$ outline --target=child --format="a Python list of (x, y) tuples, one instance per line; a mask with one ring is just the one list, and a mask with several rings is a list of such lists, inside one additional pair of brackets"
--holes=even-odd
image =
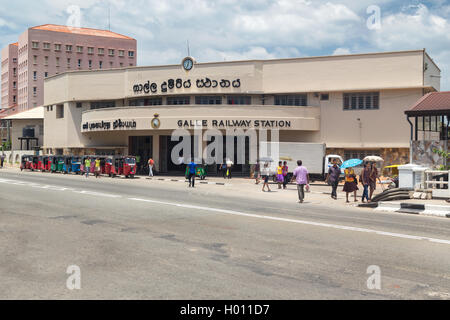
[(284, 181), (283, 170), (282, 164), (282, 160), (281, 162), (280, 160), (277, 169), (277, 175), (278, 189), (281, 189), (281, 185)]

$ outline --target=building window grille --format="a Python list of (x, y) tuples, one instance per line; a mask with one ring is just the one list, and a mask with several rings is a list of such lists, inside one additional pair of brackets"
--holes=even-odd
[(167, 105), (189, 105), (190, 103), (190, 96), (179, 96), (175, 97), (167, 97)]
[(343, 93), (343, 110), (366, 110), (379, 109), (379, 92), (367, 92), (363, 93)]
[(196, 96), (195, 99), (195, 103), (198, 104), (209, 105), (218, 104), (222, 104), (222, 97), (220, 96)]
[(251, 97), (249, 96), (227, 96), (227, 104), (232, 105), (250, 105), (251, 103)]
[(275, 105), (296, 106), (307, 106), (307, 96), (306, 94), (303, 94), (299, 95), (279, 95), (275, 96)]

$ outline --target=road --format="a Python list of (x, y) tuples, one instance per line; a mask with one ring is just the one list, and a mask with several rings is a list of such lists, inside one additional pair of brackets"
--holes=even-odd
[[(194, 189), (187, 188), (185, 184), (135, 179), (87, 178), (35, 172), (23, 173), (8, 170), (0, 170), (0, 299), (450, 299), (450, 219), (388, 213), (374, 213), (371, 209), (332, 208), (318, 204), (268, 200), (247, 194), (244, 185), (232, 191), (223, 186), (201, 185)], [(81, 273), (81, 290), (70, 290), (66, 287), (67, 267), (77, 265)], [(380, 269), (380, 288), (368, 289), (367, 281), (372, 275), (366, 272), (371, 265)]]

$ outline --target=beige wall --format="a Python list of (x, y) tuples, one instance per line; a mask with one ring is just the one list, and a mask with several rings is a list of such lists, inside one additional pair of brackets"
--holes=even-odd
[[(20, 150), (20, 142), (18, 138), (23, 136), (23, 128), (28, 127), (34, 127), (35, 137), (39, 139), (37, 146), (42, 147), (44, 139), (42, 129), (43, 131), (43, 120), (35, 119), (31, 119), (29, 120), (12, 120), (11, 135), (12, 150)], [(26, 150), (26, 143), (24, 140), (23, 146)]]

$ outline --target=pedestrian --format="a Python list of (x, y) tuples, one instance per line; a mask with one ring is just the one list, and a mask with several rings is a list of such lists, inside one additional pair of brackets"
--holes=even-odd
[(89, 176), (91, 165), (91, 161), (89, 157), (88, 156), (85, 160), (84, 166), (86, 178), (90, 177)]
[(228, 179), (231, 179), (232, 177), (232, 165), (234, 164), (229, 158), (226, 162), (226, 174)]
[(309, 174), (307, 170), (307, 168), (302, 165), (302, 160), (298, 160), (297, 163), (298, 167), (294, 170), (292, 180), (296, 179), (297, 188), (298, 192), (299, 203), (303, 203), (304, 201), (305, 186), (309, 186)]
[(0, 156), (0, 167), (3, 168), (4, 161), (5, 157), (5, 154), (1, 153), (3, 154)]
[(359, 190), (357, 185), (356, 176), (353, 168), (348, 168), (344, 170), (345, 174), (345, 182), (344, 186), (343, 191), (346, 192), (346, 203), (349, 203), (349, 193), (353, 192), (354, 194), (354, 201), (357, 202), (357, 190)]
[(333, 158), (332, 165), (329, 169), (327, 175), (326, 180), (328, 183), (332, 188), (331, 197), (336, 200), (337, 198), (337, 190), (341, 173), (341, 169), (340, 168), (337, 164), (337, 160)]
[(148, 161), (149, 171), (149, 177), (153, 177), (153, 171), (154, 161), (151, 157)]
[(378, 179), (381, 184), (381, 181), (379, 177), (377, 167), (376, 169), (376, 164), (375, 162), (371, 162), (370, 167), (371, 171), (370, 172), (369, 180), (370, 180), (369, 188), (370, 192), (369, 196), (369, 200), (371, 200), (374, 192), (376, 189), (376, 180)]
[(95, 177), (98, 178), (99, 178), (101, 167), (101, 160), (98, 158), (96, 158), (95, 163)]
[(255, 183), (258, 184), (260, 183), (261, 171), (260, 164), (258, 161), (255, 165), (254, 170)]
[(188, 171), (189, 187), (195, 188), (195, 178), (197, 165), (194, 161), (194, 159), (192, 159), (190, 163), (189, 163), (187, 167), (188, 167)]
[(371, 171), (370, 164), (369, 162), (366, 162), (360, 176), (360, 181), (363, 186), (363, 190), (362, 201), (364, 203), (366, 199), (368, 201), (366, 202), (371, 202), (371, 198), (369, 196), (370, 176)]
[(283, 183), (284, 179), (283, 174), (282, 161), (279, 161), (278, 166), (276, 170), (277, 170), (277, 175), (276, 177), (278, 185), (278, 189), (281, 189), (281, 184)]
[(226, 179), (227, 175), (227, 169), (226, 160), (224, 159), (222, 164), (220, 165), (220, 169), (222, 173), (223, 178)]
[(267, 162), (266, 161), (263, 168), (261, 171), (262, 176), (264, 180), (262, 191), (265, 192), (265, 188), (267, 185), (268, 192), (271, 192), (269, 185), (269, 181), (270, 173), (269, 163)]
[(288, 181), (289, 183), (288, 178), (288, 170), (287, 161), (284, 161), (282, 169), (283, 179), (283, 189), (286, 189), (287, 187)]

